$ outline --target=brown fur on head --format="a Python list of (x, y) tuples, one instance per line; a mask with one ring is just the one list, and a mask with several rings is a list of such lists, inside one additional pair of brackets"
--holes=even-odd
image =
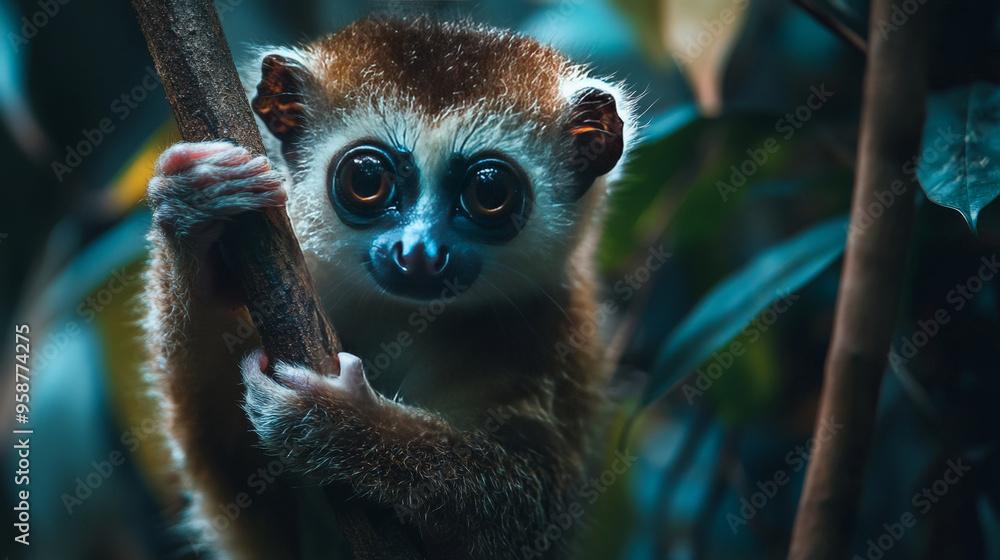
[(565, 102), (560, 98), (558, 77), (580, 72), (556, 51), (527, 38), (480, 26), (453, 23), (435, 24), (426, 19), (412, 22), (367, 20), (351, 26), (339, 33), (312, 45), (310, 49), (320, 55), (319, 76), (332, 103), (339, 106), (352, 103), (351, 96), (375, 85), (369, 95), (411, 99), (431, 117), (448, 110), (490, 101), (518, 112), (554, 119)]

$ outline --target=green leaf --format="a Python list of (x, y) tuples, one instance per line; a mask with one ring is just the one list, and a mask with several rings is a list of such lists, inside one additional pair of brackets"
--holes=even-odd
[(622, 177), (612, 188), (609, 203), (609, 209), (599, 250), (598, 258), (603, 270), (611, 269), (629, 256), (641, 244), (647, 242), (642, 233), (642, 217), (678, 170), (691, 163), (692, 145), (697, 135), (708, 121), (700, 118), (696, 106), (685, 105), (654, 119), (642, 133), (642, 143), (632, 152)]
[[(774, 120), (771, 116), (743, 115), (711, 120), (713, 128), (705, 135), (713, 147), (710, 159), (704, 163), (697, 176), (688, 186), (672, 218), (671, 228), (676, 246), (681, 251), (691, 248), (702, 250), (717, 242), (718, 235), (741, 210), (748, 195), (758, 183), (790, 175), (797, 160), (795, 154), (800, 152), (801, 134), (790, 140), (777, 140), (782, 137), (774, 133)], [(770, 138), (777, 142), (777, 152), (769, 154), (763, 165), (753, 161), (750, 151), (761, 150)], [(740, 168), (750, 163), (751, 174), (747, 175)], [(724, 188), (736, 190), (722, 193)]]
[(967, 221), (972, 232), (976, 233), (978, 216), (981, 210), (1000, 195), (1000, 167), (997, 162), (1000, 157), (1000, 86), (981, 82), (930, 95), (917, 176), (929, 199), (939, 205), (958, 210)]
[(778, 299), (798, 290), (821, 272), (842, 253), (846, 239), (847, 217), (840, 217), (820, 224), (778, 245), (764, 251), (745, 267), (720, 283), (709, 292), (680, 323), (663, 344), (653, 368), (641, 404), (644, 408), (666, 394), (689, 373), (707, 360), (712, 353), (732, 339), (761, 312)]

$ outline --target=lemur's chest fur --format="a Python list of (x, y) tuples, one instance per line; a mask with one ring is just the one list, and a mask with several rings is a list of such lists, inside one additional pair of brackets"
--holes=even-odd
[[(452, 294), (416, 305), (389, 305), (373, 300), (328, 298), (328, 311), (346, 351), (362, 356), (367, 378), (378, 391), (406, 403), (463, 416), (481, 412), (492, 403), (514, 400), (526, 384), (542, 383), (550, 371), (577, 368), (579, 364), (565, 360), (558, 345), (571, 325), (570, 312), (586, 312), (564, 292), (538, 295), (471, 307), (461, 306)], [(490, 376), (479, 374), (484, 363), (490, 364)], [(459, 291), (467, 287), (456, 285)]]

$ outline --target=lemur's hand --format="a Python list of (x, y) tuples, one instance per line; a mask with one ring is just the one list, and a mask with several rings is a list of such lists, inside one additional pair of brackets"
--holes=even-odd
[[(324, 467), (324, 476), (336, 475), (336, 470), (329, 462), (340, 447), (349, 452), (351, 438), (330, 437), (318, 450), (313, 434), (318, 430), (327, 434), (366, 430), (365, 418), (378, 415), (378, 408), (394, 405), (371, 388), (363, 372), (361, 359), (349, 353), (339, 352), (340, 368), (339, 375), (320, 374), (304, 367), (281, 363), (275, 364), (273, 377), (266, 374), (268, 359), (262, 350), (257, 350), (243, 361), (242, 370), (246, 390), (244, 407), (264, 447), (279, 456), (295, 463), (295, 470), (308, 475), (312, 467)], [(315, 463), (321, 460), (329, 463), (323, 466)]]
[(200, 143), (177, 143), (162, 153), (156, 162), (155, 175), (149, 182), (147, 197), (153, 213), (153, 222), (179, 250), (195, 259), (196, 282), (200, 295), (215, 299), (230, 300), (234, 298), (232, 283), (220, 258), (213, 249), (222, 232), (226, 220), (244, 212), (261, 210), (267, 207), (282, 206), (287, 199), (279, 172), (272, 170), (266, 156), (251, 157), (247, 150), (227, 142), (204, 142)]

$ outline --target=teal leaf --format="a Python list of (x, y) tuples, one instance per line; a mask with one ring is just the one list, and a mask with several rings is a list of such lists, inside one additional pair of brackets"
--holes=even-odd
[(647, 406), (668, 393), (687, 375), (708, 359), (712, 353), (735, 337), (755, 317), (778, 299), (798, 290), (824, 270), (843, 252), (846, 239), (847, 217), (840, 217), (819, 224), (759, 254), (746, 266), (717, 285), (704, 296), (664, 342), (650, 374), (650, 378), (641, 402), (642, 407)]
[(978, 82), (930, 95), (917, 176), (928, 198), (939, 205), (958, 210), (966, 220), (972, 232), (976, 233), (978, 216), (981, 210), (1000, 195), (1000, 101), (1000, 86)]

